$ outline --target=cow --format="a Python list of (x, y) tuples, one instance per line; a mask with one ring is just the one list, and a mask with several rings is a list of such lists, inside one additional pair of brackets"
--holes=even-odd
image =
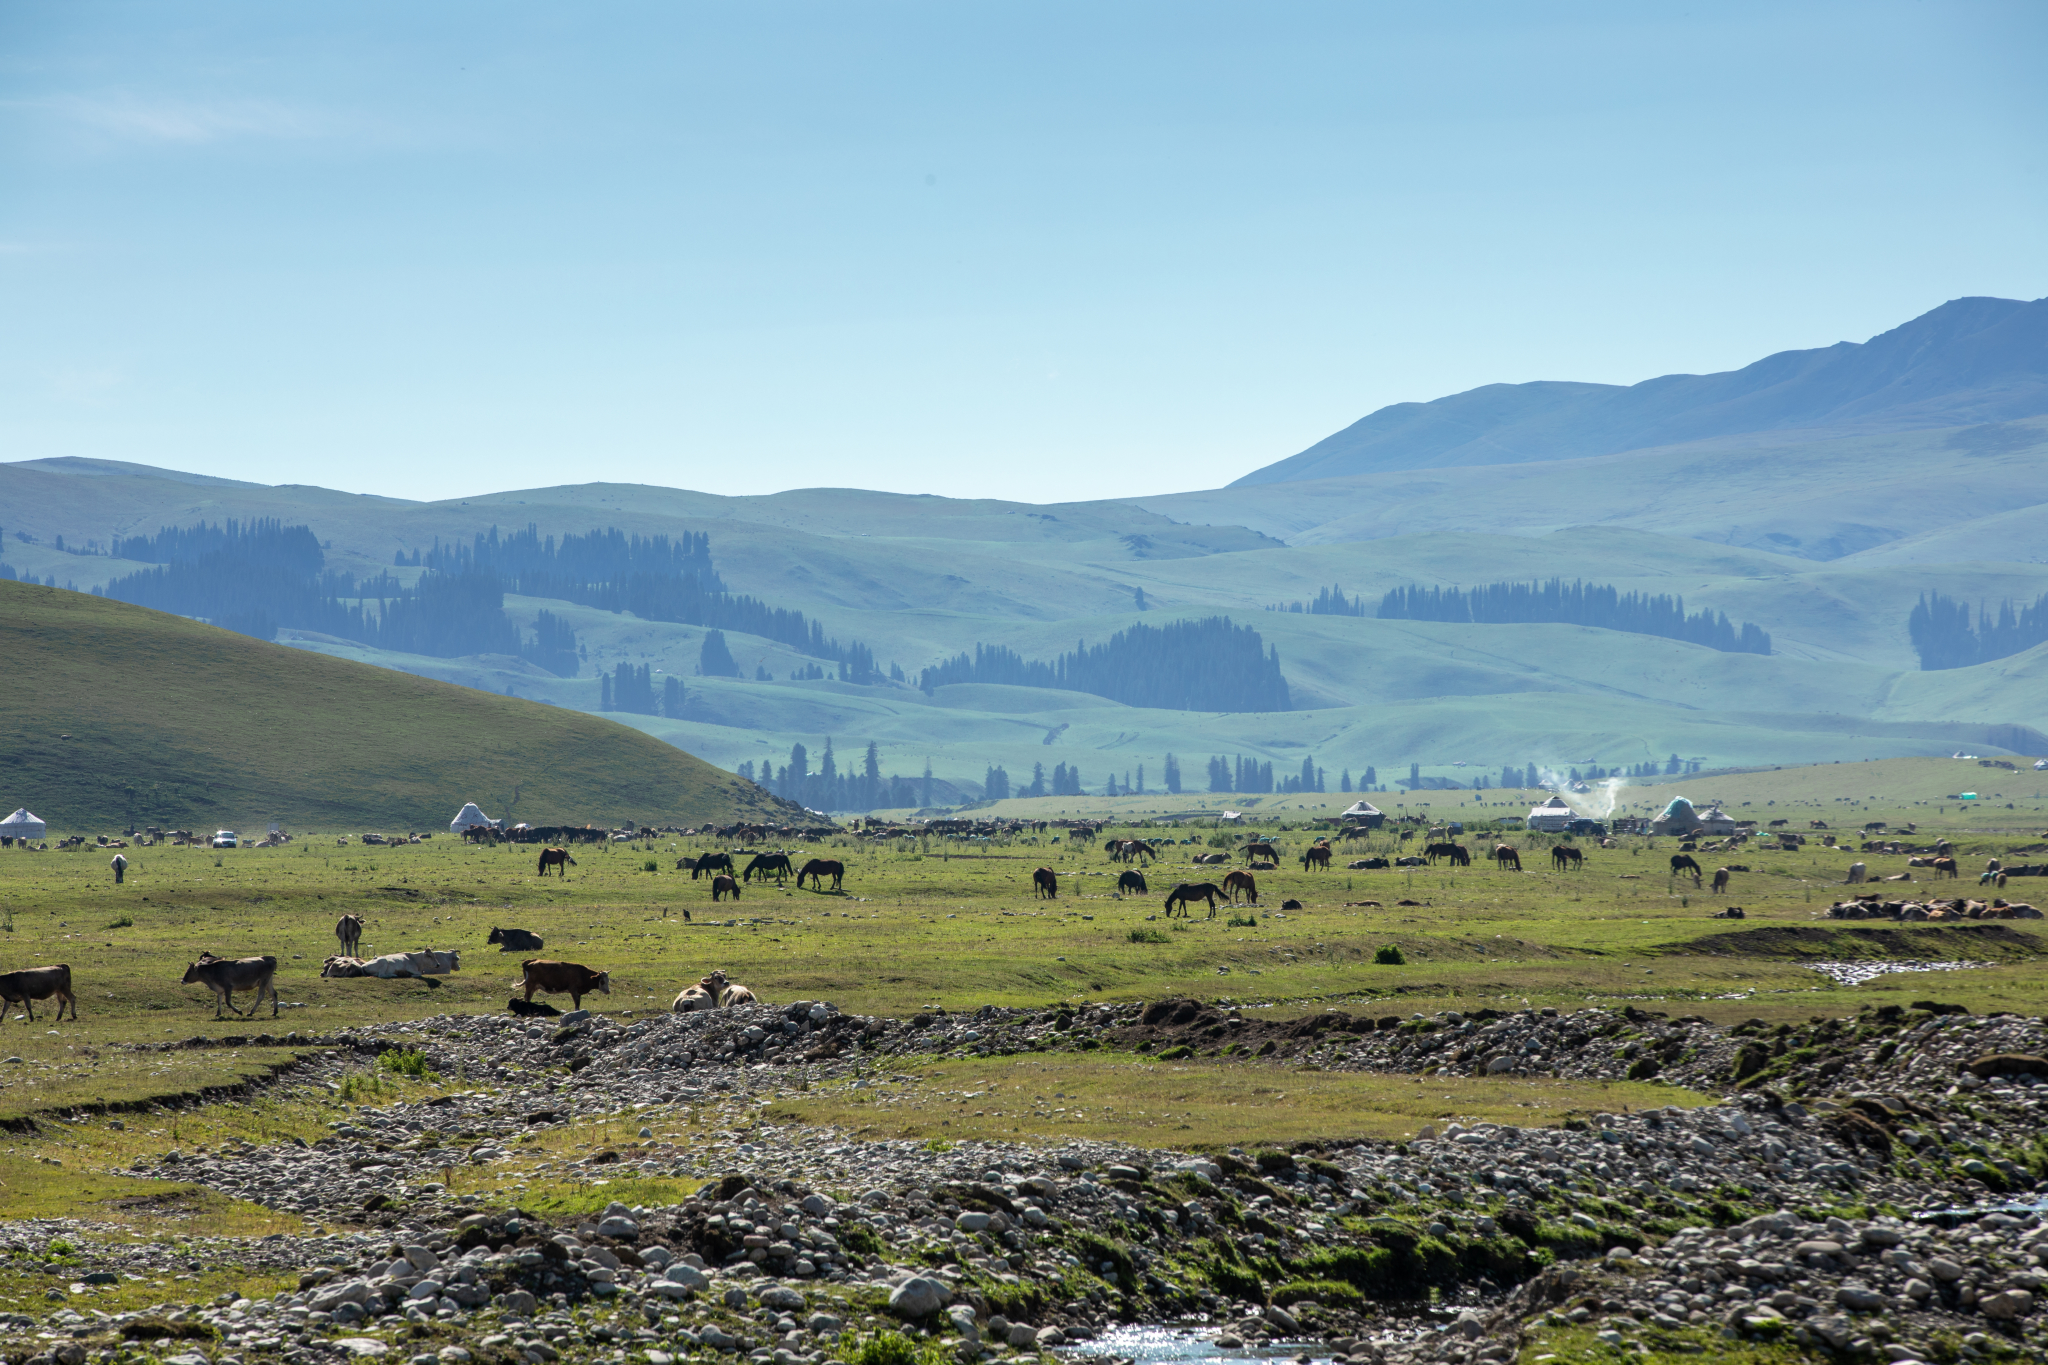
[(685, 987), (672, 1002), (672, 1012), (683, 1013), (714, 1010), (719, 1006), (716, 997), (702, 984)]
[(1126, 870), (1119, 875), (1117, 882), (1118, 893), (1129, 892), (1136, 894), (1149, 894), (1149, 889), (1143, 873), (1135, 870)]
[(1389, 868), (1390, 864), (1388, 859), (1376, 856), (1371, 858), (1353, 861), (1347, 865), (1347, 870), (1376, 870)]
[(731, 855), (727, 852), (713, 852), (694, 859), (686, 857), (678, 860), (676, 866), (678, 871), (688, 866), (694, 881), (702, 874), (721, 870), (730, 874), (735, 870)]
[(1402, 856), (1396, 860), (1395, 865), (1401, 867), (1420, 867), (1426, 865), (1426, 859), (1420, 856)]
[(516, 1015), (526, 1017), (549, 1017), (560, 1016), (561, 1010), (544, 1002), (535, 1002), (515, 997), (508, 1000), (508, 1010)]
[(757, 874), (765, 881), (773, 875), (778, 884), (782, 884), (792, 871), (791, 860), (785, 853), (755, 854), (743, 871), (742, 880), (750, 883)]
[(1554, 870), (1562, 871), (1568, 866), (1575, 869), (1583, 869), (1584, 854), (1578, 848), (1564, 845), (1558, 845), (1550, 849)]
[(76, 1002), (72, 989), (71, 970), (68, 965), (58, 964), (0, 974), (0, 1007), (21, 1003), (26, 1011), (26, 1023), (34, 1024), (33, 1002), (55, 996), (58, 1002), (56, 1019), (61, 1021), (66, 1004), (70, 1007), (74, 1023), (78, 1018)]
[(1730, 883), (1731, 876), (1730, 869), (1726, 867), (1721, 867), (1713, 874), (1711, 891), (1715, 894), (1720, 894), (1726, 891)]
[(1040, 867), (1032, 873), (1035, 898), (1056, 899), (1058, 892), (1058, 884), (1055, 872), (1050, 867)]
[(1298, 900), (1294, 899), (1288, 899), (1283, 901), (1281, 908), (1284, 911), (1298, 911), (1304, 908), (1302, 903)]
[(1519, 873), (1522, 869), (1518, 850), (1506, 843), (1497, 843), (1491, 855), (1499, 870), (1506, 870), (1510, 865)]
[(523, 989), (526, 1000), (530, 1002), (535, 993), (553, 994), (566, 993), (572, 996), (572, 1007), (579, 1008), (583, 995), (593, 993), (610, 994), (609, 972), (597, 972), (583, 965), (562, 961), (539, 959), (527, 959), (521, 963), (522, 976), (514, 989)]
[[(335, 924), (334, 931), (342, 955), (352, 957), (358, 955), (363, 926), (362, 918), (352, 912), (342, 916)], [(493, 937), (492, 942), (498, 941)]]
[(722, 969), (716, 969), (699, 980), (699, 986), (711, 994), (723, 1009), (757, 1002), (757, 997), (749, 988), (731, 983)]
[(344, 956), (326, 959), (321, 973), (323, 977), (343, 978), (370, 977), (380, 979), (424, 979), (432, 989), (441, 985), (433, 977), (459, 970), (459, 953), (452, 951), (422, 950), (382, 955), (366, 960)]
[(233, 993), (239, 990), (254, 989), (255, 997), (245, 1017), (253, 1017), (267, 991), (273, 1003), (273, 1017), (277, 1016), (280, 1006), (274, 984), (274, 975), (278, 960), (273, 956), (232, 959), (219, 958), (209, 954), (203, 955), (188, 968), (180, 984), (204, 984), (214, 993), (216, 1000), (216, 1018), (222, 1018), (222, 1008), (241, 1017), (244, 1013), (233, 1005)]
[(1180, 883), (1174, 887), (1165, 899), (1165, 912), (1171, 917), (1177, 912), (1182, 917), (1188, 916), (1190, 903), (1197, 900), (1205, 901), (1209, 908), (1209, 918), (1214, 918), (1216, 910), (1216, 901), (1222, 894), (1214, 883)]
[(1932, 865), (1937, 877), (1944, 876), (1955, 879), (1958, 875), (1958, 866), (1956, 860), (1952, 857), (1940, 857), (1935, 859)]
[(1230, 855), (1220, 852), (1214, 853), (1198, 854), (1193, 857), (1192, 861), (1199, 865), (1214, 865), (1227, 863)]
[(1277, 868), (1281, 860), (1278, 848), (1269, 842), (1257, 841), (1247, 843), (1243, 849), (1248, 865), (1255, 867), (1262, 861), (1270, 862), (1273, 867)]
[(1332, 855), (1330, 848), (1325, 844), (1317, 844), (1309, 847), (1302, 856), (1302, 870), (1327, 870), (1330, 866)]
[(1148, 842), (1136, 839), (1108, 841), (1105, 845), (1105, 851), (1112, 860), (1130, 862), (1142, 859), (1149, 861), (1157, 857), (1156, 849)]
[(1222, 888), (1234, 906), (1237, 902), (1241, 892), (1250, 904), (1257, 905), (1257, 890), (1255, 878), (1249, 871), (1235, 870), (1227, 875), (1222, 884)]
[(123, 854), (116, 853), (110, 862), (110, 867), (113, 871), (115, 884), (120, 885), (124, 883), (125, 873), (128, 865), (128, 861)]
[(487, 945), (499, 945), (501, 952), (522, 951), (538, 951), (545, 947), (541, 936), (522, 929), (493, 927), (487, 939)]
[(1702, 870), (1697, 861), (1687, 854), (1682, 853), (1672, 855), (1669, 863), (1671, 876), (1675, 876), (1689, 872), (1697, 887), (1701, 884)]
[(813, 881), (813, 890), (821, 890), (825, 876), (831, 876), (833, 891), (841, 890), (845, 868), (842, 861), (813, 858), (807, 861), (796, 875), (796, 886), (801, 889), (807, 876)]
[(1742, 919), (1747, 917), (1744, 908), (1740, 906), (1728, 906), (1723, 910), (1714, 914), (1711, 918), (1736, 919)]
[(566, 878), (566, 868), (577, 864), (565, 848), (543, 848), (538, 857), (538, 875), (546, 876), (550, 867), (556, 868), (561, 877)]
[(741, 898), (741, 883), (729, 874), (718, 874), (712, 879), (711, 892), (714, 902), (721, 900), (729, 893), (735, 901)]

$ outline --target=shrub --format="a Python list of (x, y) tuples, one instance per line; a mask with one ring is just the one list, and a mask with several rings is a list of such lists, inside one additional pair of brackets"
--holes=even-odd
[(106, 925), (106, 929), (113, 929), (129, 927), (133, 927), (134, 923), (133, 918), (125, 914)]
[(1226, 922), (1226, 927), (1257, 927), (1258, 923), (1256, 915), (1246, 916), (1231, 915)]
[(919, 1350), (917, 1343), (899, 1332), (885, 1329), (864, 1341), (858, 1341), (851, 1332), (842, 1339), (841, 1355), (849, 1365), (917, 1365)]
[(417, 1079), (425, 1079), (433, 1074), (429, 1069), (427, 1056), (417, 1049), (390, 1050), (380, 1054), (377, 1065), (380, 1070)]
[(642, 862), (641, 869), (643, 872), (652, 873), (657, 872), (659, 868), (658, 860), (650, 858)]
[(1381, 947), (1375, 952), (1374, 961), (1376, 965), (1405, 965), (1405, 956), (1401, 948), (1397, 945), (1390, 944)]
[(1140, 927), (1131, 929), (1128, 936), (1130, 943), (1164, 943), (1169, 942), (1167, 936), (1158, 930), (1151, 928)]

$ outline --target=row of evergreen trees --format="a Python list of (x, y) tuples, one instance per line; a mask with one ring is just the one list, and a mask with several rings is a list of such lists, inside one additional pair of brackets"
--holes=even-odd
[(1923, 593), (1909, 615), (1908, 631), (1924, 672), (1958, 668), (2008, 657), (2048, 641), (2048, 592), (2029, 605), (2001, 601), (1995, 614), (1980, 602), (1974, 623), (1969, 605), (1938, 592)]
[(935, 778), (927, 760), (921, 778), (882, 774), (877, 743), (870, 741), (858, 768), (839, 769), (831, 738), (827, 736), (818, 768), (812, 770), (806, 745), (793, 743), (787, 764), (762, 763), (758, 774), (752, 761), (742, 763), (737, 770), (741, 777), (759, 784), (776, 795), (814, 810), (833, 812), (930, 807), (940, 804), (956, 804), (967, 796), (952, 784)]
[(611, 672), (601, 673), (601, 711), (620, 712), (682, 718), (686, 691), (681, 679), (673, 675), (666, 675), (658, 692), (652, 681), (651, 665), (636, 666), (622, 661)]
[(1159, 628), (1141, 623), (1113, 635), (1107, 643), (1091, 647), (1084, 641), (1052, 661), (1029, 661), (1007, 647), (976, 644), (974, 651), (922, 670), (918, 684), (928, 695), (940, 686), (959, 683), (992, 683), (1087, 692), (1138, 707), (1198, 711), (1285, 711), (1292, 708), (1276, 649), (1268, 650), (1255, 629), (1236, 626), (1225, 616), (1173, 622)]
[[(1208, 790), (1213, 793), (1271, 793), (1324, 792), (1328, 790), (1327, 770), (1316, 764), (1312, 756), (1304, 757), (1300, 771), (1276, 777), (1273, 763), (1237, 755), (1232, 758), (1212, 755), (1207, 766)], [(1341, 771), (1338, 790), (1344, 792), (1372, 790), (1377, 782), (1376, 770), (1368, 765), (1355, 788), (1349, 768)]]
[[(495, 526), (469, 544), (436, 545), (413, 560), (443, 572), (485, 569), (503, 578), (509, 591), (636, 615), (642, 619), (713, 627), (768, 638), (812, 657), (835, 663), (843, 680), (866, 684), (881, 678), (870, 646), (829, 637), (820, 623), (795, 610), (771, 607), (754, 597), (729, 593), (711, 564), (708, 534), (685, 533), (678, 538), (629, 536), (615, 527), (580, 535), (542, 536), (533, 524), (503, 537)], [(740, 676), (736, 664), (731, 672), (711, 676)]]
[(1748, 622), (1737, 626), (1721, 613), (1705, 610), (1688, 616), (1682, 597), (1619, 592), (1615, 587), (1554, 578), (1543, 583), (1496, 582), (1471, 589), (1408, 587), (1392, 589), (1382, 598), (1377, 614), (1381, 619), (1490, 623), (1568, 623), (1680, 640), (1725, 652), (1772, 653), (1769, 633)]

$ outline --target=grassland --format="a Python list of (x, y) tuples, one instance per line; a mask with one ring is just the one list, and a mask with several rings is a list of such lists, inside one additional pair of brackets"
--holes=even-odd
[(0, 770), (7, 774), (6, 806), (28, 805), (62, 833), (145, 826), (262, 829), (269, 820), (366, 830), (442, 829), (466, 799), (480, 801), (493, 814), (538, 824), (637, 821), (687, 824), (788, 810), (751, 784), (642, 733), (600, 718), (293, 650), (189, 620), (79, 593), (0, 581), (0, 658), (6, 658), (6, 688), (0, 692)]

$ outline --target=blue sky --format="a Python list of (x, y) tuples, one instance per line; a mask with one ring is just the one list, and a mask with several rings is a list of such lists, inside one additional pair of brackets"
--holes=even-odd
[(2033, 3), (1367, 4), (409, 4), (17, 3), (0, 10), (0, 460), (82, 455), (421, 498), (602, 478), (745, 494), (821, 484), (1047, 501), (1217, 486), (1381, 407), (1498, 381), (1638, 379), (1735, 367), (1775, 350), (1863, 339), (1957, 295), (2048, 295), (2048, 9)]

